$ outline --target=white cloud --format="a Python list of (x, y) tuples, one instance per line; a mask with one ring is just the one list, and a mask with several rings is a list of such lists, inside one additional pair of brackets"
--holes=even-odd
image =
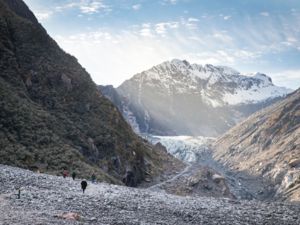
[(155, 30), (157, 34), (161, 34), (162, 35), (166, 34), (167, 30), (171, 29), (175, 29), (179, 27), (179, 23), (177, 22), (164, 22), (160, 23), (157, 23), (155, 26)]
[(261, 12), (260, 15), (263, 16), (268, 17), (270, 15), (269, 12)]
[(100, 12), (102, 10), (107, 12), (111, 11), (111, 7), (105, 4), (104, 4), (103, 0), (77, 0), (70, 3), (65, 4), (55, 7), (55, 9), (57, 12), (61, 12), (67, 9), (77, 8), (78, 9), (84, 14), (92, 14)]
[(225, 20), (229, 20), (232, 16), (224, 16), (223, 19)]
[(292, 87), (290, 88), (296, 89), (300, 88), (300, 70), (285, 70), (287, 71), (282, 71), (279, 73), (269, 73), (272, 74), (272, 78), (275, 84), (279, 86)]
[(177, 4), (178, 0), (163, 0), (162, 4), (165, 5), (166, 4), (170, 4), (174, 5)]
[(198, 24), (199, 20), (196, 18), (191, 18), (185, 19), (187, 18), (181, 18), (180, 21), (181, 25), (185, 27), (190, 30), (196, 30), (198, 28)]
[(154, 36), (152, 26), (150, 23), (146, 23), (142, 24), (142, 25), (139, 31), (138, 30), (139, 35), (140, 35), (144, 37), (152, 37)]
[(187, 19), (189, 20), (187, 21), (192, 22), (199, 22), (199, 19), (195, 18), (191, 18), (193, 17)]
[(136, 11), (140, 10), (142, 5), (140, 4), (136, 4), (132, 6), (132, 9)]
[(156, 28), (155, 29), (158, 34), (165, 34), (166, 32), (166, 28), (164, 23), (158, 23), (160, 24), (156, 24)]
[(229, 35), (227, 31), (218, 31), (216, 32), (212, 35), (214, 39), (215, 38), (217, 40), (222, 42), (227, 45), (232, 45), (233, 43), (233, 38)]
[(49, 19), (53, 13), (52, 11), (37, 11), (36, 10), (35, 15), (39, 21), (44, 21)]
[(204, 51), (200, 53), (188, 53), (183, 55), (183, 58), (188, 60), (188, 61), (204, 65), (205, 64), (224, 65), (230, 65), (234, 62), (234, 58), (232, 56), (225, 52), (221, 50), (213, 52), (208, 51)]
[(139, 33), (140, 33), (141, 36), (148, 37), (153, 37), (153, 34), (151, 29), (149, 28), (142, 28)]

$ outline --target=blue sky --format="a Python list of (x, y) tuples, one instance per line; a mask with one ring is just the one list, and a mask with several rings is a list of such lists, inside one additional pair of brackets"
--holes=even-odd
[(186, 59), (192, 63), (222, 65), (233, 67), (243, 73), (262, 72), (271, 76), (275, 84), (296, 89), (300, 86), (300, 0), (294, 0), (63, 0), (25, 0), (49, 33), (63, 49), (78, 58), (79, 62), (85, 67), (97, 84), (111, 84), (117, 86), (135, 74), (162, 62), (173, 58)]

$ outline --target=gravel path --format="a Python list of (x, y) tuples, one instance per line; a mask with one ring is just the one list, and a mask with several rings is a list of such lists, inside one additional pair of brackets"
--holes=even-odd
[(181, 178), (179, 177), (186, 175), (184, 174), (189, 173), (193, 166), (192, 164), (188, 164), (182, 171), (171, 178), (165, 181), (152, 186), (148, 188), (148, 190), (155, 191), (163, 191), (163, 186), (168, 183), (171, 183), (176, 181), (176, 179)]
[[(80, 181), (73, 181), (68, 178), (57, 177), (43, 174), (37, 174), (24, 170), (0, 165), (0, 224), (41, 224), (45, 225), (50, 224), (166, 224), (228, 224), (232, 225), (239, 224), (288, 224), (295, 225), (300, 224), (300, 205), (292, 205), (281, 203), (264, 203), (252, 201), (242, 201), (226, 199), (203, 198), (182, 197), (155, 192), (145, 189), (137, 189), (111, 185), (107, 184), (93, 184), (89, 183), (86, 194), (82, 194), (80, 187)], [(71, 220), (63, 219), (59, 216), (69, 212), (77, 213), (81, 217), (77, 220)], [(16, 188), (22, 185), (21, 198), (17, 199)]]

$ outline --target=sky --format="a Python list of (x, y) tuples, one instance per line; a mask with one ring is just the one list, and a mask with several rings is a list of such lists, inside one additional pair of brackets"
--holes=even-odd
[(275, 84), (295, 89), (300, 87), (300, 0), (294, 0), (46, 0), (24, 0), (48, 32), (65, 51), (75, 56), (84, 68), (90, 73), (92, 78), (97, 84), (117, 86), (137, 73), (141, 72), (163, 62), (174, 58), (187, 60), (191, 63), (208, 64), (230, 66), (242, 73), (261, 72), (270, 76)]

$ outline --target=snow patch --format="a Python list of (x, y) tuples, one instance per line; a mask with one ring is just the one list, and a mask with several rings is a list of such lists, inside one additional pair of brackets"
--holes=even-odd
[(255, 86), (248, 90), (242, 89), (237, 89), (234, 94), (229, 93), (225, 93), (223, 97), (223, 101), (228, 104), (231, 105), (243, 104), (248, 103), (256, 103), (267, 100), (269, 98), (273, 98), (286, 96), (289, 92), (286, 88), (273, 86), (268, 86), (261, 88), (255, 87)]

